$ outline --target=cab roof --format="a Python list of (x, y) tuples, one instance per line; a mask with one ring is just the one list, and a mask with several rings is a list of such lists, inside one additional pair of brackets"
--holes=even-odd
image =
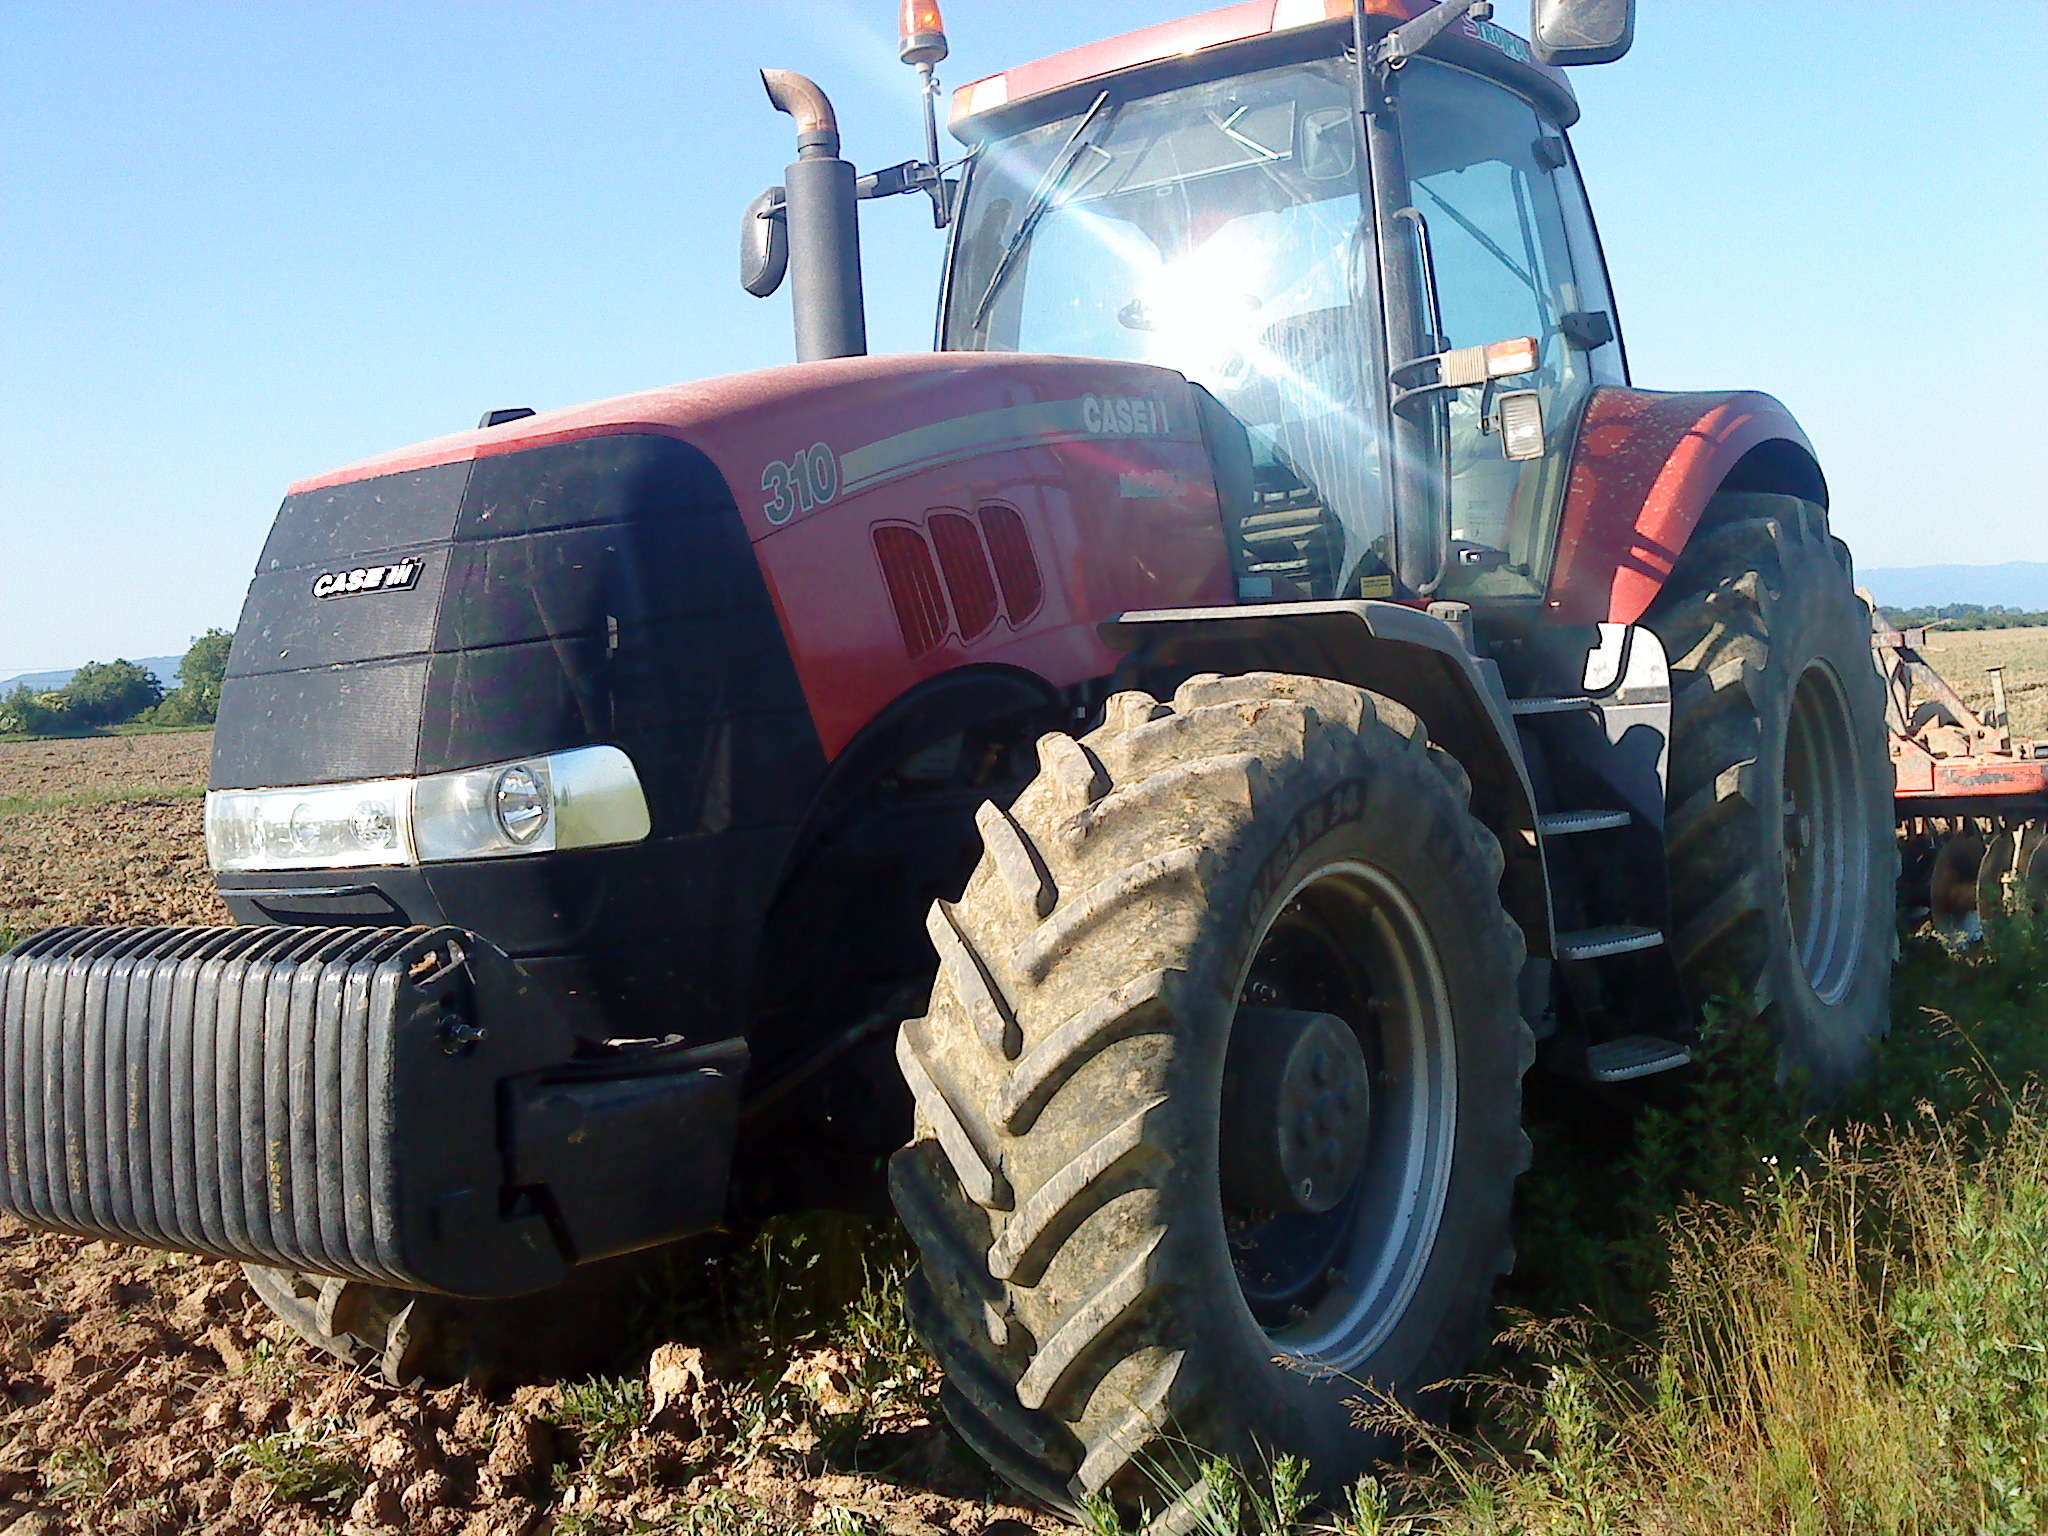
[[(1352, 0), (1250, 0), (1117, 36), (1014, 67), (958, 88), (953, 95), (949, 125), (957, 138), (972, 143), (1031, 114), (1029, 105), (1075, 86), (1233, 45), (1351, 20)], [(1465, 19), (1451, 28), (1429, 51), (1449, 58), (1463, 54), (1480, 63), (1486, 55), (1511, 64), (1525, 86), (1534, 86), (1566, 125), (1577, 118), (1576, 101), (1562, 71), (1535, 63), (1528, 42), (1496, 24)], [(1430, 10), (1435, 0), (1364, 0), (1367, 17), (1381, 32)]]

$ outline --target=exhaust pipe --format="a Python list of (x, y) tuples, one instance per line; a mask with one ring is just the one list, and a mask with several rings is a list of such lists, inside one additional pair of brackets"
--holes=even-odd
[(783, 70), (762, 70), (762, 79), (772, 105), (796, 119), (798, 158), (786, 168), (784, 181), (796, 353), (800, 362), (867, 353), (859, 247), (855, 168), (839, 157), (840, 137), (833, 108), (822, 89), (803, 75)]

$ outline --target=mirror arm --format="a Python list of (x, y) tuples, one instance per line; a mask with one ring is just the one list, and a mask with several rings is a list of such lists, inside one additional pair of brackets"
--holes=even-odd
[(944, 175), (944, 167), (930, 162), (911, 160), (857, 177), (855, 197), (860, 200), (870, 200), (921, 192), (929, 194), (934, 204), (934, 228), (945, 228), (950, 221), (950, 198), (953, 185)]
[(1372, 53), (1371, 60), (1376, 70), (1383, 74), (1400, 68), (1410, 59), (1424, 51), (1431, 42), (1453, 24), (1468, 17), (1474, 20), (1490, 20), (1493, 8), (1490, 0), (1444, 0), (1440, 4), (1398, 27), (1383, 37)]

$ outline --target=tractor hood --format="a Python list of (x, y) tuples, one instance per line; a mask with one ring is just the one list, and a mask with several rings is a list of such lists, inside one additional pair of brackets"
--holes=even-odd
[[(409, 867), (338, 868), (283, 852), (219, 870), (221, 893), (243, 922), (453, 923), (488, 937), (541, 982), (578, 1028), (602, 1037), (615, 1018), (713, 1040), (742, 1030), (753, 932), (832, 757), (877, 710), (928, 674), (983, 658), (1066, 685), (1114, 667), (1093, 625), (1104, 612), (1228, 600), (1228, 564), (1190, 387), (1179, 375), (1131, 364), (943, 353), (816, 362), (652, 391), (438, 439), (307, 480), (291, 489), (265, 545), (235, 636), (215, 730), (211, 788), (245, 792), (428, 779), (592, 749), (625, 753), (645, 794), (647, 834), (640, 841), (520, 857), (438, 852)], [(869, 527), (982, 487), (1026, 505), (1047, 476), (1091, 509), (1089, 559), (1072, 558), (1074, 590), (1043, 580), (1061, 546), (1032, 542), (1018, 511), (986, 507), (997, 566), (956, 598), (986, 598), (978, 624), (949, 619), (938, 580), (892, 586)]]
[[(762, 453), (778, 443), (777, 430), (803, 431), (822, 412), (846, 417), (851, 401), (858, 401), (858, 416), (882, 422), (902, 419), (905, 403), (957, 385), (965, 387), (1030, 372), (1030, 360), (1002, 352), (899, 352), (885, 356), (849, 356), (694, 381), (520, 418), (514, 422), (436, 438), (299, 481), (292, 496), (362, 479), (472, 461), (615, 432), (647, 432), (691, 441), (724, 472), (744, 507), (762, 472)], [(1019, 389), (1030, 390), (1029, 379), (1015, 379)], [(784, 450), (810, 445), (784, 441)]]
[[(910, 397), (949, 392), (961, 377), (1015, 361), (959, 355), (852, 359), (779, 368), (646, 392), (433, 440), (302, 481), (286, 497), (257, 566), (229, 664), (211, 777), (213, 788), (307, 785), (437, 773), (595, 742), (654, 732), (661, 761), (680, 761), (668, 734), (676, 722), (775, 711), (790, 717), (790, 737), (810, 737), (808, 717), (752, 545), (811, 504), (811, 481), (840, 473), (812, 457), (822, 438), (848, 418), (903, 422)], [(653, 794), (656, 829), (695, 830), (718, 798), (694, 780)], [(818, 745), (776, 735), (774, 759), (817, 761)], [(773, 764), (740, 764), (743, 776), (758, 784)]]

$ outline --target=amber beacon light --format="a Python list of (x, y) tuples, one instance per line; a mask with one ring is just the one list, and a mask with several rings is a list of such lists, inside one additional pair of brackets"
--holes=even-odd
[(903, 63), (928, 68), (944, 60), (949, 52), (940, 7), (931, 0), (904, 0), (899, 13), (899, 57)]

